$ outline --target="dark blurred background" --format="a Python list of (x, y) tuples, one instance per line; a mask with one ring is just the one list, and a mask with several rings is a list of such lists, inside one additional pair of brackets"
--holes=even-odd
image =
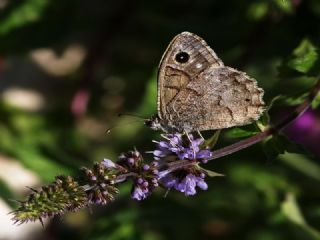
[[(91, 166), (93, 162), (108, 158), (116, 160), (118, 154), (134, 147), (143, 152), (153, 150), (152, 139), (159, 139), (159, 134), (145, 127), (142, 120), (132, 117), (118, 117), (118, 113), (130, 113), (147, 118), (156, 111), (156, 82), (157, 66), (166, 47), (174, 36), (183, 31), (193, 32), (205, 39), (225, 64), (247, 72), (250, 76), (254, 77), (265, 91), (265, 100), (268, 104), (278, 94), (296, 94), (311, 87), (301, 79), (298, 86), (288, 78), (279, 76), (278, 69), (301, 41), (306, 40), (318, 47), (320, 36), (320, 0), (253, 0), (247, 1), (231, 0), (225, 1), (203, 0), (199, 1), (167, 0), (158, 1), (54, 0), (0, 0), (0, 239), (93, 239), (140, 239), (151, 240), (174, 239), (238, 239), (261, 240), (296, 239), (317, 239), (320, 227), (320, 169), (319, 156), (320, 124), (319, 113), (315, 110), (310, 110), (286, 130), (288, 136), (308, 149), (310, 154), (282, 153), (275, 158), (268, 158), (272, 154), (260, 144), (232, 155), (211, 162), (208, 167), (227, 176), (222, 178), (209, 179), (209, 190), (190, 198), (173, 191), (164, 199), (164, 191), (159, 190), (144, 202), (136, 202), (130, 199), (130, 183), (120, 186), (121, 193), (115, 202), (105, 207), (94, 207), (47, 221), (43, 230), (38, 222), (14, 227), (7, 213), (17, 205), (9, 199), (24, 199), (29, 190), (24, 186), (36, 187), (51, 182), (57, 174), (76, 174), (79, 166)], [(219, 142), (220, 147), (238, 141), (225, 129)], [(275, 120), (291, 112), (290, 108), (279, 108), (270, 119)], [(116, 126), (109, 135), (105, 133), (106, 129)]]

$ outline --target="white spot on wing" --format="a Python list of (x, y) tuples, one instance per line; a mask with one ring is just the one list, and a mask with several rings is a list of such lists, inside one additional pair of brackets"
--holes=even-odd
[(203, 66), (202, 63), (197, 63), (196, 66), (197, 69), (203, 68), (201, 67)]

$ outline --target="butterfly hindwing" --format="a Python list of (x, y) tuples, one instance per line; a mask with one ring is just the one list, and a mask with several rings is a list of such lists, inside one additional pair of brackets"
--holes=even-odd
[(228, 67), (222, 67), (218, 68), (210, 68), (203, 72), (196, 81), (190, 81), (186, 87), (180, 91), (170, 103), (166, 107), (168, 112), (170, 112), (171, 122), (179, 128), (194, 130), (220, 129), (248, 124), (259, 118), (264, 109), (262, 99), (263, 90), (256, 86), (256, 82), (244, 73)]

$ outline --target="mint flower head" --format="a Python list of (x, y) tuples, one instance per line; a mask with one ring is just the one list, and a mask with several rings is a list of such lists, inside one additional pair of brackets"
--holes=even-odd
[(177, 134), (166, 134), (161, 136), (165, 139), (159, 142), (153, 141), (157, 143), (157, 148), (153, 151), (154, 159), (158, 160), (167, 156), (171, 155), (175, 155), (181, 160), (185, 159), (194, 160), (204, 160), (212, 156), (212, 152), (207, 148), (202, 146), (204, 143), (204, 139), (200, 138), (195, 138), (191, 133), (184, 139), (184, 135), (176, 133)]
[[(165, 139), (157, 143), (156, 148), (153, 152), (154, 158), (160, 162), (165, 162), (169, 161), (173, 157), (179, 160), (184, 160), (184, 159), (201, 163), (206, 163), (208, 158), (212, 157), (212, 153), (206, 145), (203, 138), (195, 138), (191, 133), (187, 136), (179, 134), (167, 134), (161, 136)], [(165, 170), (159, 173), (160, 179), (160, 183), (166, 188), (170, 189), (174, 189), (185, 194), (187, 196), (195, 195), (197, 191), (196, 190), (197, 187), (203, 190), (207, 190), (208, 186), (204, 180), (206, 176), (205, 172), (201, 170), (197, 164), (181, 169), (171, 172)]]

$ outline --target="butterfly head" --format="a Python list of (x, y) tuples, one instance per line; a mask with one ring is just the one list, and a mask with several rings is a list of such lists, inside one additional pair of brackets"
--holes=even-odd
[(171, 122), (167, 120), (163, 119), (156, 114), (157, 115), (154, 115), (150, 118), (145, 120), (144, 124), (154, 130), (160, 130), (166, 133), (168, 133), (183, 132), (187, 130), (189, 133), (192, 129), (185, 125), (175, 125)]
[(154, 115), (150, 118), (145, 120), (145, 124), (148, 128), (149, 127), (154, 130), (162, 130), (163, 128), (161, 122), (161, 120), (157, 114), (155, 115)]

